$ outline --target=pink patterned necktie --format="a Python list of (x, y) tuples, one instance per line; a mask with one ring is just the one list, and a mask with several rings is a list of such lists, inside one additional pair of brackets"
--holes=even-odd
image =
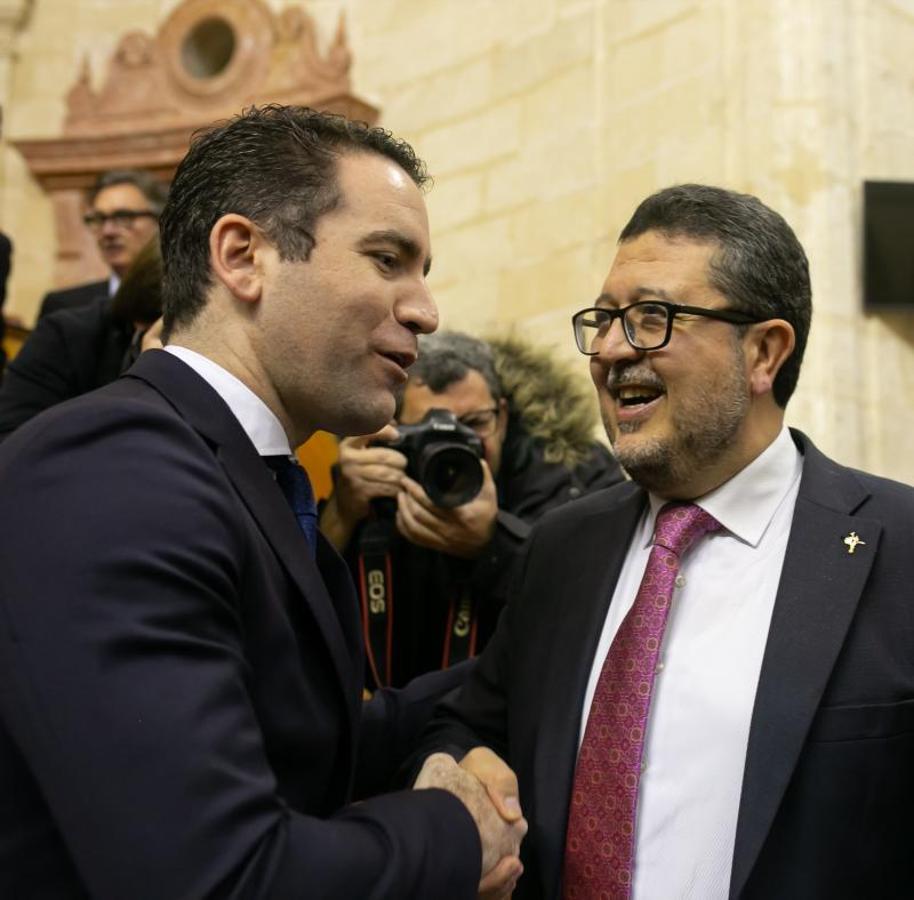
[(565, 847), (563, 893), (564, 900), (627, 900), (631, 891), (637, 799), (646, 727), (658, 658), (681, 556), (700, 536), (721, 528), (715, 518), (694, 504), (667, 504), (658, 513), (652, 550), (633, 605), (620, 626), (605, 659), (595, 691), (575, 772)]

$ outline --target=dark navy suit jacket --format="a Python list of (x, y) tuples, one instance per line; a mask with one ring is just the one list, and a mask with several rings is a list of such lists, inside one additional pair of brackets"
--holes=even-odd
[(474, 898), (481, 864), (478, 832), (461, 802), (441, 790), (406, 792), (346, 804), (384, 784), (401, 759), (437, 689), (380, 694), (370, 705), (361, 701), (363, 651), (353, 591), (346, 566), (322, 538), (313, 562), (290, 509), (251, 442), (220, 397), (184, 363), (164, 351), (150, 351), (119, 381), (43, 413), (17, 431), (0, 449), (0, 897), (84, 897), (141, 900), (214, 897)]

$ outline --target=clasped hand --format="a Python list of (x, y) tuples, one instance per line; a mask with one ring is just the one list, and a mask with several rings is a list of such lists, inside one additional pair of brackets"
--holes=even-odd
[(448, 754), (436, 753), (427, 758), (414, 785), (416, 789), (441, 788), (454, 794), (464, 803), (477, 825), (482, 845), (482, 877), (479, 887), (480, 897), (493, 900), (509, 897), (523, 871), (519, 858), (519, 847), (528, 827), (520, 808), (516, 776), (503, 760), (486, 747), (477, 747), (470, 751), (459, 764)]

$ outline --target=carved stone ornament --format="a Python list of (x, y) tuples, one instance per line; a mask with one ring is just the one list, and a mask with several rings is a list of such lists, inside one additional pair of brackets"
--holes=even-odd
[(12, 141), (25, 158), (31, 172), (53, 198), (58, 239), (57, 284), (70, 283), (101, 273), (94, 248), (81, 223), (82, 195), (100, 172), (118, 168), (143, 168), (169, 181), (195, 129), (236, 113), (248, 105), (275, 102), (310, 106), (374, 124), (379, 109), (352, 95), (349, 76), (351, 62), (342, 15), (331, 46), (323, 56), (318, 51), (314, 22), (302, 8), (290, 7), (275, 15), (261, 0), (186, 0), (172, 12), (154, 37), (143, 31), (129, 31), (120, 40), (108, 64), (107, 75), (100, 89), (93, 89), (88, 60), (83, 63), (67, 96), (67, 113), (61, 138)]

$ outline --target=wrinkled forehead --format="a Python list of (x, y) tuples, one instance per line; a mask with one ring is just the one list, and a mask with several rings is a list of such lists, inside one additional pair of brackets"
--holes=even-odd
[(711, 263), (721, 246), (714, 240), (700, 240), (684, 236), (669, 236), (657, 231), (649, 231), (620, 244), (600, 293), (601, 305), (624, 305), (646, 296), (655, 296), (662, 299), (673, 299), (713, 290), (711, 282)]

